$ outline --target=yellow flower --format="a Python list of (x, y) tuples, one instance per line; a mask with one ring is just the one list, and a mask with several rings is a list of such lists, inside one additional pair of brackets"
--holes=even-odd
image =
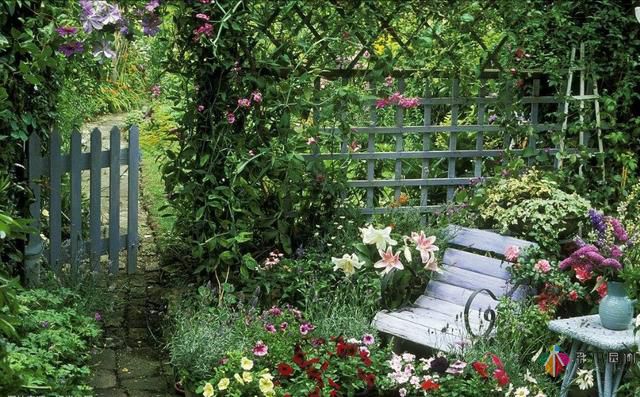
[(266, 396), (271, 395), (273, 395), (274, 389), (274, 385), (272, 381), (266, 377), (263, 376), (259, 381), (259, 388), (262, 393)]
[(254, 364), (253, 361), (245, 357), (242, 357), (241, 362), (241, 368), (246, 371), (250, 371), (253, 367)]
[(225, 377), (220, 380), (217, 385), (219, 390), (226, 390), (230, 384), (230, 380), (229, 379)]
[(242, 385), (244, 385), (244, 381), (241, 376), (237, 373), (235, 374), (234, 375), (234, 379), (239, 383)]
[(266, 369), (265, 372), (264, 372), (260, 375), (261, 377), (262, 378), (270, 380), (273, 380), (273, 376), (268, 372), (268, 369)]
[(203, 390), (203, 396), (206, 397), (213, 397), (214, 395), (214, 388), (212, 384), (208, 382), (207, 382), (204, 387)]
[(242, 379), (247, 383), (250, 383), (253, 379), (252, 373), (244, 371), (242, 375)]

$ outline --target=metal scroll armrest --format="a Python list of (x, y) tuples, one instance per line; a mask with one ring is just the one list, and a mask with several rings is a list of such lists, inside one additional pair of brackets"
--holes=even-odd
[(485, 310), (483, 315), (484, 319), (489, 324), (487, 330), (481, 333), (481, 335), (477, 335), (472, 331), (469, 320), (469, 312), (473, 301), (477, 295), (485, 291), (493, 300), (498, 301), (498, 299), (491, 290), (485, 289), (478, 289), (471, 294), (465, 305), (464, 312), (464, 319), (465, 327), (468, 333), (473, 337), (477, 337), (479, 336), (484, 337), (488, 336), (493, 329), (495, 325), (496, 317), (496, 312), (490, 307)]

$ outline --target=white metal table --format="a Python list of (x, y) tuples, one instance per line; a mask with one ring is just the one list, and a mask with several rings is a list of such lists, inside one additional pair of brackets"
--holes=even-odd
[(598, 392), (600, 397), (615, 397), (627, 365), (637, 358), (631, 351), (636, 343), (634, 336), (633, 328), (622, 331), (615, 331), (602, 328), (598, 314), (550, 321), (549, 329), (570, 338), (572, 342), (570, 353), (570, 361), (566, 368), (561, 390), (561, 397), (566, 397), (579, 364), (576, 359), (579, 354), (584, 355), (588, 349), (593, 351)]

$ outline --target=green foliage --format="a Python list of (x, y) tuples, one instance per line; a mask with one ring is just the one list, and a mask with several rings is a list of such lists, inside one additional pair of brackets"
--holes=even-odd
[(40, 289), (20, 290), (17, 294), (13, 292), (18, 308), (14, 316), (15, 332), (0, 337), (0, 341), (7, 352), (6, 361), (9, 369), (0, 377), (1, 391), (8, 393), (38, 391), (55, 394), (84, 395), (91, 389), (86, 385), (91, 371), (87, 365), (91, 344), (101, 333), (95, 319), (87, 314), (82, 297), (72, 290), (65, 288), (59, 288), (55, 290)]
[(479, 185), (469, 194), (468, 190), (459, 192), (458, 200), (469, 205), (470, 211), (477, 211), (481, 222), (490, 228), (496, 228), (502, 233), (509, 233), (537, 243), (547, 252), (554, 254), (558, 252), (560, 240), (572, 237), (577, 232), (578, 228), (586, 219), (587, 212), (590, 207), (590, 203), (576, 194), (565, 193), (555, 181), (544, 177), (541, 172), (532, 169), (521, 175), (497, 179)]

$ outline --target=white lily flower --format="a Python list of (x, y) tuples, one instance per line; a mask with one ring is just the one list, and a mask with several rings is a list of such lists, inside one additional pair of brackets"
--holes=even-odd
[(359, 269), (363, 266), (364, 262), (360, 261), (359, 257), (355, 253), (351, 255), (345, 253), (342, 258), (332, 257), (332, 262), (335, 266), (334, 267), (334, 271), (339, 269), (343, 271), (347, 276), (351, 276), (355, 273), (356, 269)]
[(368, 228), (360, 228), (362, 235), (362, 240), (364, 244), (375, 244), (378, 250), (384, 250), (388, 245), (393, 246), (397, 244), (397, 241), (392, 239), (390, 236), (391, 231), (391, 227), (387, 227), (383, 229), (376, 229), (371, 225), (369, 225)]

